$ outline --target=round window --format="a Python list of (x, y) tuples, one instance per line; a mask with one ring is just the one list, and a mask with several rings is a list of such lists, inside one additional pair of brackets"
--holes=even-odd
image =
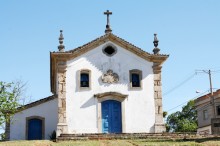
[(115, 48), (111, 46), (108, 46), (103, 49), (103, 53), (104, 53), (108, 56), (112, 56), (116, 53), (116, 49)]

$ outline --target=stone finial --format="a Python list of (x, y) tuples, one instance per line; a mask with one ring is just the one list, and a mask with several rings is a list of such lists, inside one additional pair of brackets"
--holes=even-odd
[(112, 11), (111, 13), (108, 9), (105, 13), (104, 11), (104, 15), (107, 15), (107, 23), (105, 33), (111, 33), (112, 31), (110, 27), (110, 24), (109, 15), (112, 15)]
[(65, 45), (64, 47), (63, 42), (64, 38), (62, 32), (64, 31), (60, 30), (60, 34), (59, 41), (60, 45), (58, 46), (59, 52), (64, 52), (64, 51)]
[(160, 49), (157, 47), (158, 45), (159, 40), (157, 38), (157, 34), (154, 34), (154, 39), (153, 43), (155, 48), (153, 50), (154, 54), (159, 54)]

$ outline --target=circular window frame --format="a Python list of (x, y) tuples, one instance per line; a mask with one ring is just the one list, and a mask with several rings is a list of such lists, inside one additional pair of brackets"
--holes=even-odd
[[(111, 44), (107, 44), (103, 47), (102, 51), (106, 56), (111, 57), (117, 53), (117, 49), (116, 46), (115, 46)], [(111, 54), (108, 53), (104, 50), (109, 47), (112, 47), (114, 50), (115, 51)]]

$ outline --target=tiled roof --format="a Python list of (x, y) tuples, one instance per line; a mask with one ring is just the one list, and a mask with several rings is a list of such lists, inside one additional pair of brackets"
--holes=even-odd
[[(198, 99), (195, 99), (196, 104), (197, 103), (206, 99), (210, 98), (211, 94), (210, 92), (209, 94), (207, 94), (197, 98)], [(217, 90), (217, 91), (213, 93), (213, 97), (214, 96), (220, 95), (220, 89)]]
[[(61, 53), (74, 53), (83, 49), (87, 47), (92, 44), (97, 42), (100, 41), (107, 39), (109, 37), (113, 37), (111, 38), (116, 39), (123, 42), (123, 43), (127, 43), (125, 44), (129, 45), (134, 48), (140, 51), (143, 51), (141, 52), (149, 55), (155, 55), (150, 53), (149, 53), (134, 45), (121, 38), (117, 36), (112, 33), (108, 33), (95, 39), (83, 45), (71, 50), (63, 52), (58, 52)], [(156, 55), (154, 56), (168, 56), (170, 55), (160, 54), (158, 54)]]
[(25, 105), (18, 108), (18, 112), (23, 111), (21, 110), (25, 110), (32, 107), (45, 103), (54, 99), (58, 97), (54, 95), (50, 96), (49, 96), (45, 98), (35, 101)]

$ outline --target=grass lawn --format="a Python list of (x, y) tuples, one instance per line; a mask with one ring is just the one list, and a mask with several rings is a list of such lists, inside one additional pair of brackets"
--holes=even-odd
[(139, 140), (99, 140), (77, 141), (72, 141), (54, 142), (46, 140), (26, 141), (14, 141), (4, 142), (0, 142), (0, 146), (220, 146), (220, 140), (212, 141), (208, 141), (197, 143), (199, 142), (189, 141), (186, 142), (182, 141), (162, 140), (156, 140), (143, 139)]

